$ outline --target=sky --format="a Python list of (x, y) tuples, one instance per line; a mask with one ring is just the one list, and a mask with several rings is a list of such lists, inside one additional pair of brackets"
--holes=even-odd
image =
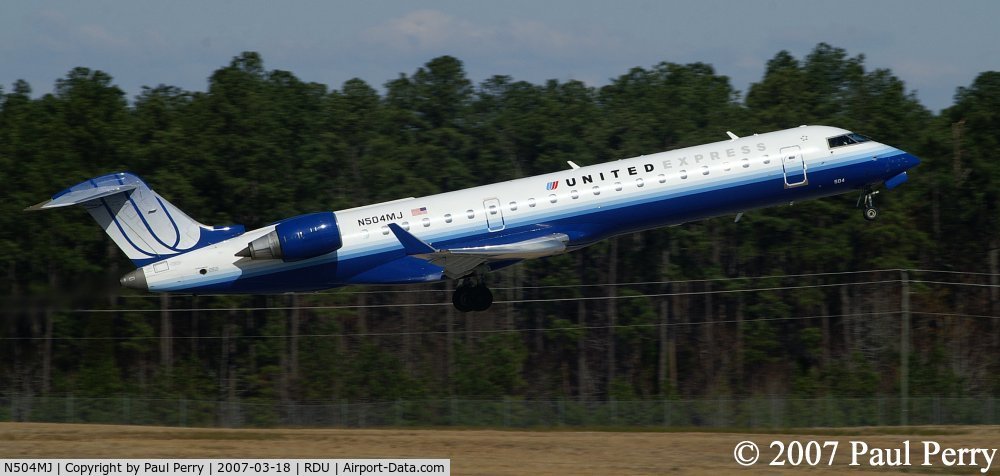
[(452, 54), (464, 63), (468, 77), (477, 83), (498, 73), (537, 84), (549, 79), (582, 81), (591, 86), (602, 86), (634, 67), (650, 67), (662, 62), (708, 62), (744, 95), (751, 83), (761, 80), (768, 60), (784, 49), (802, 60), (820, 41), (846, 50), (850, 56), (864, 54), (866, 69), (888, 68), (933, 112), (951, 105), (957, 87), (969, 86), (980, 72), (1000, 69), (1000, 1), (990, 0), (744, 0), (657, 1), (653, 0), (506, 0), (500, 1), (444, 0), (409, 1), (257, 0), (89, 0), (12, 1), (0, 4), (0, 84), (7, 92), (16, 79), (28, 80), (36, 96), (52, 91), (56, 80), (78, 65), (105, 71), (132, 98), (145, 86), (170, 85), (193, 91), (205, 91), (208, 77), (243, 51), (259, 51), (267, 69), (289, 70), (302, 80), (323, 83), (338, 90), (347, 79), (360, 78), (378, 88), (401, 74), (409, 75), (434, 57)]

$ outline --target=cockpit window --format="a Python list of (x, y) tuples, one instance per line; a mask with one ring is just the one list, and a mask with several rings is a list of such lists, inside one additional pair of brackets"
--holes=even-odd
[(847, 135), (857, 143), (861, 143), (870, 141), (871, 139), (865, 136), (859, 134), (853, 133), (851, 133)]
[(828, 138), (828, 144), (831, 149), (870, 141), (869, 137), (854, 133), (849, 133), (842, 135)]

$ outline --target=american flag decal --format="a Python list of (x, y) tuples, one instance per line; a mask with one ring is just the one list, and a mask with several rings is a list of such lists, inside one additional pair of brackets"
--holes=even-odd
[(412, 217), (413, 216), (423, 215), (427, 213), (427, 208), (425, 207), (421, 207), (419, 208), (415, 208), (411, 210)]
[(557, 181), (549, 182), (548, 182), (546, 186), (546, 190), (553, 190), (557, 189), (559, 183), (558, 179)]

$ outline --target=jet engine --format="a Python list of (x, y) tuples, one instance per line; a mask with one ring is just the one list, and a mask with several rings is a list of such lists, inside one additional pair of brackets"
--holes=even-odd
[(278, 222), (273, 231), (250, 242), (247, 247), (235, 255), (257, 260), (264, 259), (280, 259), (286, 262), (296, 261), (315, 257), (333, 252), (341, 248), (343, 244), (335, 214), (331, 212), (321, 212), (297, 216)]

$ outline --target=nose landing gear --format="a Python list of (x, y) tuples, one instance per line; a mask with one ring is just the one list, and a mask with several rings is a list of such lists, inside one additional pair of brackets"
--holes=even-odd
[(879, 191), (873, 191), (870, 186), (865, 186), (862, 191), (858, 201), (859, 208), (863, 206), (863, 215), (866, 220), (871, 221), (875, 220), (878, 216), (878, 210), (874, 205), (874, 195), (878, 195)]

